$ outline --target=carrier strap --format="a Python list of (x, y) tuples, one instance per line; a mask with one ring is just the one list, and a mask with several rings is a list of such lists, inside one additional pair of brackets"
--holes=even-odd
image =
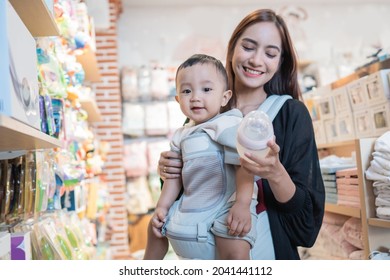
[(268, 97), (267, 97), (265, 101), (260, 105), (259, 109), (267, 114), (272, 122), (275, 117), (276, 116), (283, 105), (288, 99), (292, 99), (293, 98), (289, 95), (278, 95), (274, 94)]

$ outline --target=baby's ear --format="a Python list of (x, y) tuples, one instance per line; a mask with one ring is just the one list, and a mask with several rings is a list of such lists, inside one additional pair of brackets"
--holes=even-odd
[(176, 94), (175, 96), (175, 100), (179, 103), (179, 98)]
[(222, 107), (226, 106), (228, 102), (231, 99), (232, 95), (232, 91), (230, 90), (228, 90), (223, 93), (223, 98), (221, 106)]

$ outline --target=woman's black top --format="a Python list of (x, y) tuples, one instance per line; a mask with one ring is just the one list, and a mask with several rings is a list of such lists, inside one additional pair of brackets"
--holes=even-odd
[(276, 259), (299, 259), (297, 247), (301, 246), (306, 247), (311, 247), (315, 242), (321, 227), (324, 213), (325, 195), (324, 185), (319, 164), (318, 155), (313, 129), (312, 120), (306, 107), (303, 103), (297, 100), (288, 100), (279, 111), (273, 122), (276, 141), (280, 148), (280, 160), (283, 165), (289, 174), (296, 187), (296, 191), (293, 197), (287, 203), (279, 203), (275, 198), (266, 179), (262, 179), (264, 200), (269, 218), (271, 232), (273, 240)]

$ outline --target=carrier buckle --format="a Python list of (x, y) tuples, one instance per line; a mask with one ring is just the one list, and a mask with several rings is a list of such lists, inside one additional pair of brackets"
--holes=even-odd
[(199, 223), (197, 226), (197, 241), (200, 242), (204, 243), (207, 242), (208, 233), (206, 224), (202, 223)]

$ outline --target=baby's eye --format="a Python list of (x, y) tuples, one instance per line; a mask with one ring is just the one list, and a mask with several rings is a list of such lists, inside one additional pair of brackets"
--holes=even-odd
[(186, 94), (192, 93), (191, 92), (191, 90), (189, 89), (185, 89), (181, 91), (181, 93)]
[(212, 91), (212, 89), (210, 88), (204, 88), (204, 91), (207, 92)]

